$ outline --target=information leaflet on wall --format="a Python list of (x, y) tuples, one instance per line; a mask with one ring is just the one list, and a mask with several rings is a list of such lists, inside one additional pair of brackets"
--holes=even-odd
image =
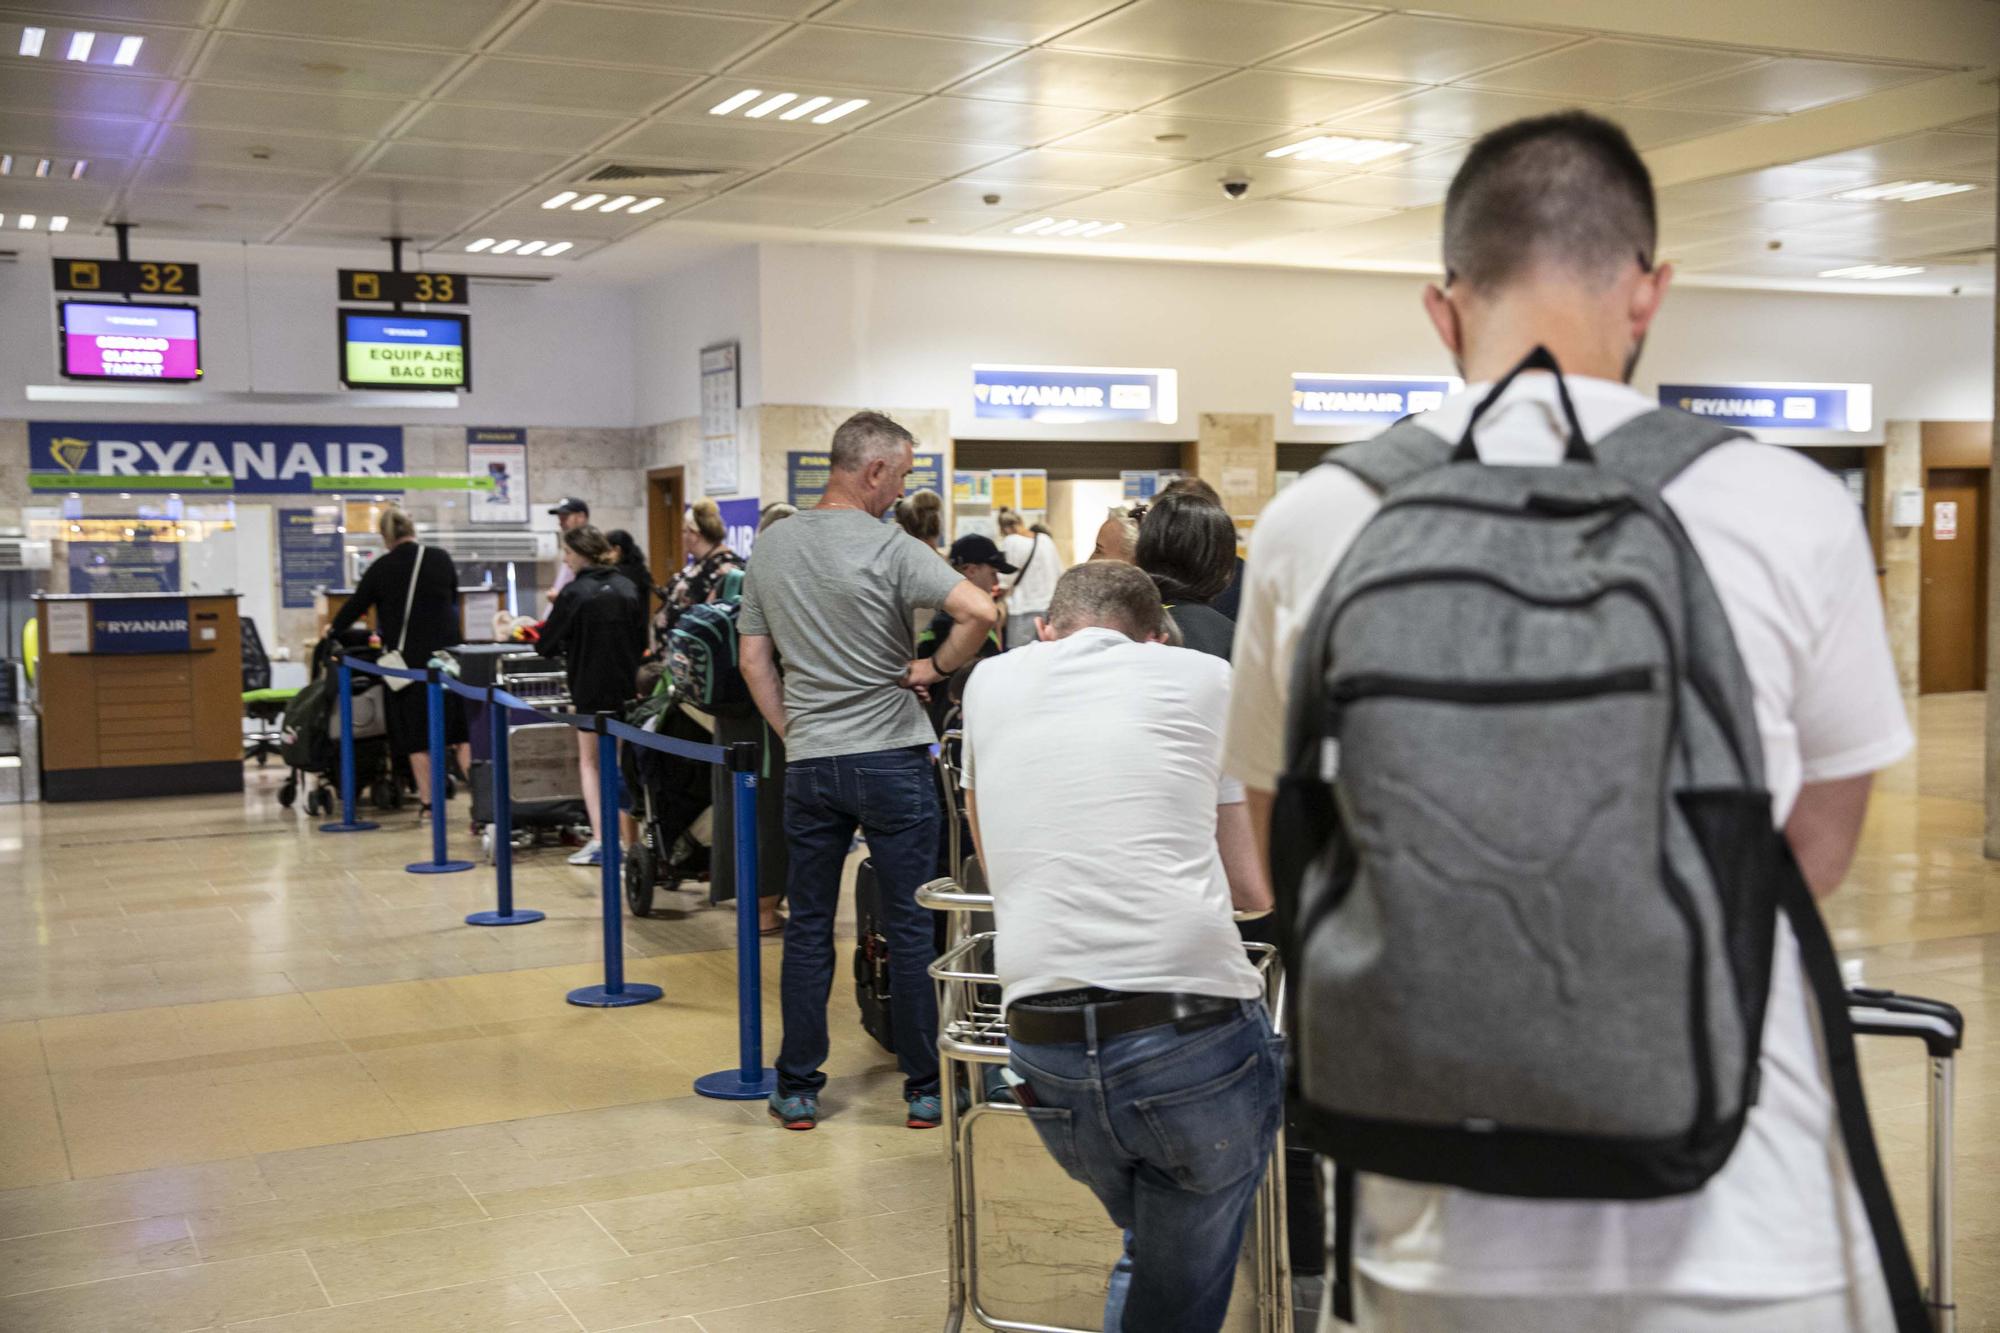
[(1954, 501), (1938, 501), (1933, 508), (1933, 538), (1938, 541), (1952, 541), (1957, 539), (1959, 526), (1959, 504)]
[(1062, 424), (1104, 421), (1174, 424), (1178, 417), (1177, 372), (1170, 369), (1042, 366), (974, 365), (973, 370), (974, 416), (983, 419), (1010, 419)]
[(1170, 484), (1186, 474), (1179, 470), (1128, 470), (1120, 472), (1121, 486), (1121, 498), (1125, 504), (1149, 503)]
[(188, 602), (185, 598), (137, 598), (88, 603), (92, 622), (91, 651), (100, 654), (186, 653), (190, 647), (190, 626)]
[(318, 591), (341, 585), (342, 534), (338, 509), (331, 507), (286, 509), (277, 510), (282, 607), (289, 609), (313, 608)]
[(362, 493), (402, 491), (403, 436), (401, 427), (341, 427), (181, 423), (30, 422), (29, 427), (29, 480), (31, 490), (45, 492), (100, 490), (139, 492), (221, 491), (242, 494), (303, 494), (322, 488), (327, 478), (350, 482), (334, 488)]
[(1294, 425), (1390, 424), (1405, 416), (1438, 408), (1448, 396), (1464, 387), (1461, 380), (1451, 377), (1393, 377), (1305, 372), (1292, 374), (1292, 421)]
[(904, 490), (905, 495), (921, 490), (928, 490), (943, 496), (945, 492), (946, 482), (945, 456), (940, 453), (915, 453), (914, 458), (914, 467), (905, 479)]
[(468, 502), (468, 516), (473, 523), (524, 525), (530, 521), (526, 430), (519, 428), (467, 428), (467, 471), (471, 476), (489, 478), (493, 484), (492, 491), (476, 492)]
[(981, 471), (954, 471), (951, 496), (954, 506), (990, 506), (992, 502), (993, 473)]
[(700, 390), (702, 437), (703, 490), (710, 495), (733, 494), (740, 485), (737, 440), (740, 399), (739, 347), (734, 342), (704, 347), (700, 353)]
[(1045, 470), (995, 470), (991, 488), (994, 508), (1008, 508), (1020, 511), (1044, 511), (1047, 507), (1047, 475)]
[(66, 543), (70, 593), (78, 594), (173, 593), (181, 590), (181, 544), (175, 540), (152, 540), (151, 530), (144, 526), (134, 527), (135, 538), (124, 540), (71, 540)]
[(1860, 384), (1770, 383), (1742, 383), (1734, 384), (1661, 384), (1658, 389), (1659, 403), (1726, 424), (1761, 430), (1800, 430), (1864, 432), (1872, 427), (1872, 385)]
[[(801, 508), (816, 506), (828, 486), (832, 464), (829, 453), (795, 451), (787, 453), (787, 497), (789, 502)], [(905, 481), (905, 494), (921, 489), (928, 489), (942, 493), (946, 472), (944, 455), (940, 453), (917, 453), (915, 457), (915, 465)]]
[(90, 652), (90, 629), (89, 604), (84, 602), (49, 601), (44, 604), (48, 630), (47, 640), (42, 646), (45, 653), (84, 654)]
[(756, 535), (761, 509), (759, 500), (755, 497), (718, 500), (717, 507), (726, 531), (725, 542), (732, 551), (746, 559), (750, 556)]

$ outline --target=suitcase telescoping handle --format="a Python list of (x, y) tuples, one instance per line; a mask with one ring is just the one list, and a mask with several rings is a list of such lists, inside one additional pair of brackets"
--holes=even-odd
[(1952, 1256), (1953, 1228), (1953, 1125), (1954, 1059), (1963, 1042), (1964, 1020), (1959, 1010), (1948, 1003), (1865, 986), (1850, 986), (1847, 995), (1850, 1022), (1857, 1035), (1915, 1037), (1925, 1042), (1931, 1065), (1929, 1086), (1930, 1270), (1926, 1298), (1937, 1333), (1956, 1333)]

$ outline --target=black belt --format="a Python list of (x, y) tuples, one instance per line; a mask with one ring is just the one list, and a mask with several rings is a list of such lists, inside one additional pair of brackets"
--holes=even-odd
[[(1086, 1011), (1095, 1008), (1098, 1040), (1171, 1023), (1184, 1034), (1221, 1023), (1242, 1010), (1242, 1000), (1182, 993), (1131, 993), (1099, 992), (1111, 998), (1064, 1005), (1059, 1000), (1071, 998), (1075, 993), (1045, 997), (1039, 996), (1015, 1002), (1007, 1011), (1009, 1039), (1032, 1045), (1086, 1041)], [(1058, 1000), (1056, 1005), (1043, 1004), (1043, 1000)]]

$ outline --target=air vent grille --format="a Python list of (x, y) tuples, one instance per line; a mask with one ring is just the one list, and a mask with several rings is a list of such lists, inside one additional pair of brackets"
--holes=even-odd
[(449, 553), (456, 562), (491, 562), (548, 560), (555, 556), (554, 533), (500, 529), (443, 529), (420, 524), (420, 533), (425, 541)]
[(679, 194), (696, 193), (711, 189), (727, 180), (733, 173), (724, 169), (679, 168), (630, 165), (611, 163), (599, 167), (573, 184), (616, 185), (623, 191), (636, 193)]

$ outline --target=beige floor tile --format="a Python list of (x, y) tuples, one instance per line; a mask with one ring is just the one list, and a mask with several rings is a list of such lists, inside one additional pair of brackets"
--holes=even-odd
[(683, 1097), (644, 1105), (609, 1107), (520, 1120), (507, 1124), (507, 1132), (528, 1151), (538, 1156), (617, 1152), (649, 1155), (667, 1141), (689, 1145), (700, 1136), (770, 1125), (761, 1104)]
[(0, 1241), (0, 1296), (93, 1282), (161, 1269), (186, 1267), (199, 1261), (187, 1223), (181, 1216), (169, 1216), (21, 1237)]
[(459, 1000), (447, 985), (433, 981), (415, 981), (309, 993), (306, 999), (334, 1034), (342, 1038), (375, 1037), (391, 1034), (476, 1026), (480, 1015)]
[(741, 1304), (746, 1292), (775, 1298), (836, 1289), (870, 1281), (868, 1273), (813, 1231), (800, 1229), (720, 1242), (688, 1246), (583, 1266), (545, 1269), (542, 1276), (589, 1333), (683, 1315), (696, 1315)]
[(48, 1070), (43, 1056), (39, 1026), (33, 1022), (0, 1023), (0, 1078), (12, 1078), (44, 1074)]
[(280, 1049), (331, 1042), (337, 1036), (303, 995), (285, 995), (180, 1006), (176, 1013), (190, 1054), (204, 1055)]
[(218, 1084), (217, 1091), (222, 1106), (233, 1117), (242, 1141), (250, 1152), (269, 1152), (395, 1136), (414, 1132), (418, 1127), (381, 1086), (345, 1067), (334, 1070)]
[(376, 1080), (418, 1129), (436, 1129), (502, 1121), (572, 1109), (564, 1094), (565, 1075), (574, 1063), (559, 1054), (503, 1037), (480, 1037), (451, 1043), (366, 1052), (362, 1058)]
[(520, 1273), (526, 1268), (557, 1268), (597, 1262), (623, 1256), (619, 1248), (580, 1208), (569, 1209), (465, 1224), (307, 1250), (333, 1304), (340, 1305)]
[(486, 1214), (454, 1176), (440, 1176), (191, 1212), (185, 1218), (204, 1262), (257, 1254), (338, 1245), (408, 1231), (447, 1226), (483, 1219)]
[(25, 1333), (159, 1333), (198, 1330), (325, 1306), (328, 1302), (304, 1255), (292, 1253), (173, 1269), (0, 1299), (0, 1329)]
[[(893, 1123), (857, 1122), (860, 1111), (837, 1113), (822, 1121), (819, 1129), (809, 1133), (778, 1132), (769, 1121), (759, 1129), (704, 1136), (702, 1141), (749, 1177), (853, 1165), (901, 1157), (942, 1155), (941, 1133), (907, 1129), (899, 1119)], [(899, 1116), (904, 1110), (899, 1101), (894, 1112)]]
[(42, 1185), (68, 1180), (70, 1169), (50, 1080), (45, 1075), (34, 1074), (0, 1079), (0, 1189)]
[(263, 1154), (256, 1159), (264, 1179), (278, 1197), (293, 1197), (453, 1173), (463, 1168), (508, 1159), (526, 1161), (530, 1155), (499, 1125), (487, 1125)]
[(166, 1007), (45, 1019), (38, 1025), (51, 1072), (108, 1068), (126, 1064), (149, 1063), (191, 1055), (175, 1012)]
[(528, 1274), (268, 1319), (229, 1325), (228, 1333), (503, 1333), (575, 1333), (577, 1325), (539, 1277)]
[(0, 1237), (70, 1229), (148, 1217), (188, 1213), (207, 1208), (243, 1205), (271, 1199), (273, 1194), (254, 1158), (237, 1159), (72, 1181), (0, 1192)]
[(883, 1213), (886, 1207), (862, 1189), (853, 1178), (831, 1170), (808, 1171), (588, 1205), (588, 1210), (625, 1249), (635, 1254), (698, 1242), (717, 1241)]
[(73, 1174), (79, 1178), (246, 1156), (251, 1152), (221, 1089), (194, 1076), (129, 1080), (83, 1079), (68, 1081), (57, 1075), (55, 1087)]
[(948, 1267), (948, 1205), (943, 1202), (914, 1210), (815, 1225), (814, 1229), (879, 1279), (891, 1279), (941, 1271)]
[(459, 1178), (491, 1215), (498, 1217), (670, 1192), (681, 1189), (741, 1181), (741, 1174), (695, 1142), (663, 1140), (648, 1151), (618, 1150), (521, 1161), (511, 1159), (483, 1167), (475, 1164), (461, 1170)]
[(703, 1313), (699, 1321), (705, 1333), (853, 1333), (929, 1333), (943, 1323), (948, 1291), (942, 1276), (923, 1276), (863, 1285)]

